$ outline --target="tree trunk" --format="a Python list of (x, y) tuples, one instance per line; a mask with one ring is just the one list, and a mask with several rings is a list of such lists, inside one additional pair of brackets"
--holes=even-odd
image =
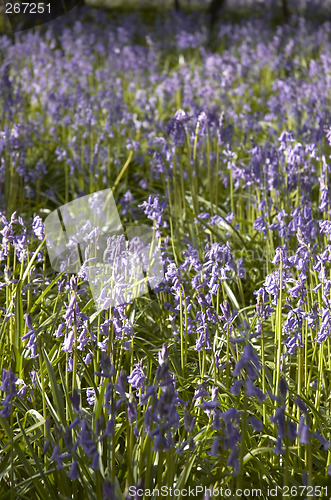
[(286, 18), (289, 17), (290, 12), (288, 7), (288, 3), (287, 0), (282, 0), (283, 11), (284, 15)]
[(215, 22), (218, 12), (223, 8), (226, 2), (226, 0), (211, 0), (211, 1), (208, 8), (208, 12), (210, 16), (210, 20), (212, 24)]
[(174, 5), (176, 10), (179, 11), (180, 9), (180, 5), (179, 0), (174, 0)]

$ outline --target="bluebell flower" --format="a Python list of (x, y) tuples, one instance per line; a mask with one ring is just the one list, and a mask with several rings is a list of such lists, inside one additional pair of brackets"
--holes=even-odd
[(294, 142), (294, 138), (293, 137), (292, 132), (287, 132), (289, 131), (284, 130), (278, 139), (280, 143), (280, 145), (278, 149), (279, 151), (283, 151), (287, 148), (288, 142), (292, 143)]
[(0, 412), (0, 416), (3, 417), (7, 418), (8, 417), (11, 415), (11, 406), (7, 404), (5, 404), (3, 408)]
[(72, 330), (68, 332), (62, 345), (62, 350), (66, 352), (72, 352), (72, 348), (74, 343), (74, 330)]
[(86, 390), (87, 400), (90, 405), (93, 405), (95, 401), (95, 392), (94, 388), (87, 388)]
[(4, 400), (0, 401), (0, 404), (4, 406), (0, 413), (1, 417), (9, 417), (11, 410), (11, 402), (18, 393), (16, 384), (18, 380), (11, 368), (8, 371), (4, 369), (2, 371), (2, 382), (0, 388), (0, 390), (7, 394)]
[(137, 406), (136, 401), (133, 394), (131, 392), (129, 400), (127, 403), (127, 410), (128, 420), (131, 426), (136, 421), (137, 417)]
[(140, 360), (135, 366), (132, 372), (128, 378), (128, 383), (129, 381), (130, 385), (136, 389), (143, 387), (144, 383), (147, 378), (144, 373), (142, 367), (142, 360)]
[(307, 415), (308, 411), (307, 407), (306, 406), (303, 402), (299, 396), (296, 396), (295, 401), (296, 404), (305, 415)]
[(227, 465), (234, 468), (234, 474), (237, 475), (238, 475), (239, 471), (239, 461), (238, 457), (239, 453), (239, 449), (237, 445), (230, 453), (227, 461)]
[(140, 404), (147, 404), (149, 398), (154, 396), (156, 392), (156, 389), (154, 385), (148, 384), (147, 385), (145, 389), (145, 393), (141, 395), (140, 400)]
[(80, 417), (76, 417), (71, 423), (68, 428), (70, 431), (76, 427), (80, 424)]
[(193, 397), (193, 401), (197, 400), (196, 405), (198, 404), (202, 397), (208, 397), (209, 395), (208, 391), (205, 389), (206, 383), (206, 382), (204, 382), (198, 386), (195, 390), (195, 393)]
[(79, 436), (79, 441), (81, 445), (83, 448), (84, 452), (88, 457), (98, 461), (99, 457), (97, 454), (96, 442), (91, 436), (89, 431), (87, 430), (82, 430)]
[(101, 437), (101, 440), (108, 436), (110, 436), (114, 434), (115, 430), (115, 421), (113, 417), (108, 420), (107, 419), (106, 427)]
[(152, 420), (152, 407), (150, 406), (145, 410), (144, 417), (144, 425), (145, 431), (150, 432), (150, 428)]
[(52, 453), (51, 460), (57, 462), (56, 467), (59, 470), (64, 468), (63, 461), (71, 457), (69, 453), (61, 453), (58, 445), (55, 445), (55, 446)]
[(253, 229), (257, 230), (259, 232), (263, 232), (265, 237), (266, 237), (268, 229), (268, 226), (263, 214), (260, 217), (256, 218), (253, 225)]
[(114, 484), (108, 479), (106, 479), (103, 484), (103, 500), (113, 500), (114, 498)]
[(328, 235), (328, 239), (331, 239), (331, 221), (327, 220), (320, 220), (319, 223), (319, 228), (321, 233), (324, 233)]
[(253, 416), (251, 416), (248, 421), (252, 426), (252, 428), (256, 431), (261, 432), (263, 429), (263, 423), (255, 417)]
[(252, 380), (248, 378), (245, 383), (246, 387), (246, 388), (245, 392), (247, 396), (251, 397), (256, 396), (259, 402), (263, 402), (266, 398), (266, 396), (262, 391), (262, 390), (257, 387), (253, 384)]
[(76, 413), (79, 413), (80, 411), (80, 397), (79, 393), (77, 389), (73, 389), (72, 394), (70, 397), (70, 400), (72, 404), (73, 408)]
[(83, 359), (84, 363), (88, 365), (89, 364), (90, 364), (93, 358), (93, 355), (90, 351)]
[(167, 227), (166, 221), (164, 221), (163, 216), (165, 210), (167, 206), (167, 201), (159, 196), (155, 195), (150, 195), (147, 202), (143, 202), (139, 207), (143, 208), (144, 212), (148, 218), (155, 221), (156, 227), (158, 229), (162, 227)]
[(185, 139), (185, 129), (184, 124), (191, 118), (187, 116), (184, 110), (180, 109), (176, 111), (176, 112), (173, 118), (170, 120), (166, 131), (168, 136), (172, 136), (174, 140), (174, 144), (177, 146), (181, 145)]
[(73, 358), (71, 357), (69, 357), (68, 360), (67, 368), (68, 372), (72, 372), (73, 370)]
[[(174, 446), (172, 434), (172, 429), (178, 429), (180, 418), (176, 407), (180, 405), (186, 406), (187, 402), (181, 400), (178, 396), (175, 386), (175, 377), (170, 375), (168, 363), (168, 352), (164, 344), (160, 353), (159, 351), (159, 365), (156, 376), (156, 382), (161, 389), (159, 393), (155, 390), (149, 390), (153, 399), (151, 404), (145, 411), (144, 425), (150, 436), (154, 441), (153, 449), (160, 452), (160, 449), (167, 450)], [(156, 424), (155, 428), (151, 429), (152, 421)]]
[(43, 455), (45, 456), (49, 448), (50, 444), (50, 443), (49, 439), (46, 439), (46, 440), (43, 447)]
[(300, 436), (300, 443), (305, 444), (309, 444), (310, 440), (310, 434), (309, 427), (305, 422), (305, 417), (301, 415), (298, 428), (298, 433)]
[(210, 455), (215, 456), (219, 456), (219, 450), (218, 452), (219, 444), (219, 440), (221, 440), (217, 437), (215, 438), (214, 438), (210, 452)]
[(287, 422), (287, 435), (289, 439), (294, 440), (296, 439), (298, 433), (297, 432), (297, 428), (296, 423), (289, 420)]
[(240, 394), (242, 386), (243, 386), (244, 382), (243, 380), (235, 380), (233, 384), (230, 388), (230, 390), (231, 394), (236, 396)]
[(238, 410), (232, 406), (225, 411), (220, 414), (221, 418), (223, 419), (225, 423), (229, 423), (232, 420), (236, 420), (238, 417)]
[(196, 420), (196, 418), (193, 418), (191, 414), (187, 409), (188, 408), (184, 408), (184, 426), (186, 430), (188, 433), (192, 433), (193, 432)]
[(63, 328), (63, 324), (61, 323), (58, 327), (56, 332), (54, 334), (55, 337), (58, 338), (61, 336)]
[(199, 325), (197, 328), (197, 332), (199, 335), (199, 337), (196, 342), (196, 349), (197, 351), (201, 351), (202, 347), (204, 347), (209, 350), (210, 349), (212, 349), (211, 343), (210, 341), (209, 332), (206, 320), (206, 313), (199, 311), (198, 310), (196, 321), (197, 319)]
[(224, 321), (223, 328), (225, 330), (229, 329), (229, 334), (231, 334), (233, 328), (233, 324), (235, 319), (237, 315), (237, 311), (235, 311), (231, 312), (231, 309), (229, 304), (227, 300), (225, 300), (220, 304), (220, 308), (223, 314), (224, 315), (220, 316), (220, 320)]
[(276, 305), (279, 291), (279, 271), (275, 271), (271, 273), (265, 278), (265, 280), (264, 287), (267, 292), (268, 293), (273, 296), (274, 301)]
[(101, 353), (100, 362), (101, 372), (95, 372), (95, 375), (106, 378), (111, 378), (113, 377), (115, 373), (115, 369), (114, 365), (112, 365), (110, 358), (106, 353), (106, 352), (102, 351)]
[(207, 412), (209, 412), (214, 409), (219, 405), (218, 401), (206, 401), (201, 404), (197, 405), (200, 409), (201, 408), (208, 414)]
[(280, 438), (283, 439), (286, 437), (285, 424), (285, 408), (282, 406), (276, 410), (276, 412), (274, 416), (270, 417), (270, 421), (275, 424), (278, 425), (278, 433)]
[(44, 231), (44, 225), (43, 221), (40, 217), (36, 215), (34, 218), (32, 225), (32, 228), (35, 235), (38, 239), (42, 241), (43, 240), (45, 236)]
[(26, 316), (26, 324), (29, 330), (26, 334), (21, 337), (22, 341), (23, 340), (29, 339), (27, 344), (26, 347), (30, 350), (29, 357), (31, 359), (38, 357), (37, 350), (37, 339), (35, 329), (33, 328), (32, 321), (30, 314), (28, 313)]
[(79, 477), (78, 465), (76, 460), (75, 459), (72, 463), (69, 473), (67, 473), (68, 478), (72, 481), (75, 480), (77, 480)]
[(125, 393), (127, 382), (127, 377), (124, 370), (122, 369), (121, 369), (117, 379), (119, 391), (122, 397)]
[(68, 328), (73, 328), (73, 325), (75, 317), (75, 311), (76, 313), (76, 318), (79, 311), (78, 307), (76, 303), (76, 295), (74, 294), (71, 298), (69, 305), (66, 305), (66, 311), (64, 315), (65, 320)]
[(284, 454), (284, 450), (282, 446), (282, 441), (281, 437), (277, 437), (276, 444), (273, 450), (276, 454), (282, 455)]
[(91, 467), (94, 471), (99, 470), (100, 466), (99, 468), (99, 453), (96, 451), (93, 457)]
[(203, 110), (199, 115), (197, 121), (197, 126), (199, 126), (199, 134), (204, 135), (205, 135), (207, 126), (208, 119), (206, 114)]
[(326, 307), (328, 308), (322, 308), (321, 313), (322, 311), (322, 317), (321, 319), (319, 331), (317, 333), (316, 342), (321, 343), (327, 338), (331, 336), (331, 312), (330, 308)]
[(279, 381), (279, 393), (283, 399), (285, 399), (287, 394), (288, 388), (286, 380), (282, 377), (281, 377)]
[(261, 370), (261, 365), (252, 345), (248, 343), (245, 347), (240, 359), (236, 364), (235, 368), (232, 373), (233, 377), (238, 377), (241, 371), (244, 369), (248, 370), (249, 377), (253, 380), (258, 377), (258, 371)]
[(322, 445), (324, 451), (327, 451), (329, 448), (331, 444), (331, 442), (326, 440), (319, 432), (314, 432), (313, 434), (315, 438), (317, 438)]

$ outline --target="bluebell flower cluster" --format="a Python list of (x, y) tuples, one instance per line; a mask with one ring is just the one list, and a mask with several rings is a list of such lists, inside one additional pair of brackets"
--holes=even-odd
[[(263, 451), (272, 449), (277, 481), (282, 475), (286, 457), (310, 474), (309, 467), (328, 469), (329, 430), (323, 426), (329, 417), (328, 397), (329, 385), (328, 357), (331, 332), (331, 264), (330, 115), (330, 22), (315, 26), (294, 14), (289, 23), (270, 28), (269, 18), (246, 20), (234, 26), (225, 19), (217, 26), (218, 50), (206, 46), (207, 33), (202, 19), (171, 14), (163, 20), (156, 14), (150, 36), (146, 36), (146, 24), (136, 22), (135, 13), (119, 27), (114, 19), (107, 21), (104, 12), (93, 12), (87, 30), (81, 20), (59, 20), (60, 25), (13, 37), (1, 36), (0, 103), (3, 114), (0, 127), (0, 319), (2, 378), (0, 388), (0, 417), (12, 419), (14, 435), (18, 416), (26, 422), (51, 408), (52, 418), (45, 419), (43, 453), (49, 472), (63, 470), (72, 482), (101, 477), (100, 497), (115, 498), (118, 479), (125, 482), (125, 445), (135, 459), (141, 451), (132, 482), (138, 487), (145, 487), (140, 475), (149, 446), (157, 460), (148, 470), (152, 475), (162, 456), (181, 467), (192, 466), (192, 477), (198, 478), (203, 463), (214, 464), (217, 473), (236, 484), (246, 472), (241, 462), (248, 456), (248, 466), (261, 457), (250, 453), (255, 443), (264, 443)], [(85, 262), (77, 276), (51, 276), (44, 250), (32, 257), (44, 239), (43, 216), (66, 200), (114, 186), (130, 152), (131, 161), (116, 191), (124, 220), (148, 218), (160, 242), (166, 277), (150, 297), (110, 307), (105, 291), (102, 298), (108, 309), (98, 315), (91, 311), (87, 264), (93, 243), (99, 246), (100, 236), (85, 219), (80, 227), (86, 247)], [(49, 378), (42, 355), (49, 348), (57, 382), (68, 381), (65, 393), (67, 425), (52, 420), (58, 410), (56, 397), (41, 393), (41, 373)], [(304, 463), (302, 452), (313, 446), (318, 449), (318, 459)], [(300, 381), (300, 397), (295, 397), (293, 372)], [(104, 256), (113, 257), (110, 235)], [(161, 465), (157, 473), (165, 480)]]

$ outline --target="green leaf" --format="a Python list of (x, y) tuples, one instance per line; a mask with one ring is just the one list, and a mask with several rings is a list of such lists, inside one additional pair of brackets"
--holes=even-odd
[(61, 421), (64, 426), (67, 424), (66, 420), (63, 393), (60, 386), (57, 382), (55, 374), (46, 352), (45, 349), (42, 349), (43, 355), (52, 389), (52, 392), (57, 405), (57, 407)]
[(24, 437), (27, 447), (29, 450), (33, 458), (39, 472), (48, 490), (50, 495), (49, 497), (54, 499), (56, 500), (57, 496), (55, 494), (54, 490), (52, 489), (48, 479), (45, 475), (42, 468), (38, 458), (34, 451), (28, 438), (23, 428), (20, 423), (19, 419), (17, 419), (18, 424)]
[(56, 277), (47, 287), (35, 300), (30, 312), (33, 312), (36, 308), (36, 307), (43, 299), (53, 287), (59, 280), (61, 278), (65, 271), (64, 271), (59, 274), (56, 275)]
[(118, 500), (125, 500), (125, 498), (121, 490), (121, 488), (117, 476), (115, 479), (115, 490), (114, 488), (115, 494), (115, 499)]
[(15, 347), (20, 350), (20, 338), (23, 334), (23, 308), (21, 291), (22, 289), (22, 282), (23, 281), (19, 280), (16, 291), (15, 304)]
[[(26, 472), (32, 477), (35, 473), (35, 472), (28, 459), (26, 455), (21, 449), (18, 442), (14, 440), (13, 443), (14, 448), (19, 459), (21, 463), (24, 467)], [(42, 499), (54, 498), (56, 500), (56, 496), (52, 492), (50, 489), (50, 496), (47, 492), (47, 488), (46, 490), (43, 486), (39, 478), (38, 480), (34, 482), (34, 485), (39, 494)], [(11, 433), (12, 431), (6, 419), (0, 416), (0, 423), (2, 427), (5, 431), (7, 435), (9, 440), (11, 439)], [(42, 472), (38, 459), (34, 453), (34, 457), (38, 460), (35, 462), (36, 466), (40, 468), (39, 472), (43, 473)], [(12, 449), (8, 451), (8, 454), (15, 452)], [(31, 448), (29, 441), (27, 439), (27, 445)], [(22, 432), (22, 428), (18, 421), (20, 427)], [(24, 430), (22, 434), (24, 437)]]

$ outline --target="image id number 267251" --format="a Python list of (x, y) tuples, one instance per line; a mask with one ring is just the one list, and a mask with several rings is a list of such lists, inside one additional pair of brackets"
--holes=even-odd
[(46, 12), (51, 13), (51, 4), (41, 3), (27, 3), (25, 2), (19, 3), (6, 3), (6, 7), (5, 12), (7, 14), (21, 14), (19, 13), (28, 14), (43, 14), (46, 10)]

